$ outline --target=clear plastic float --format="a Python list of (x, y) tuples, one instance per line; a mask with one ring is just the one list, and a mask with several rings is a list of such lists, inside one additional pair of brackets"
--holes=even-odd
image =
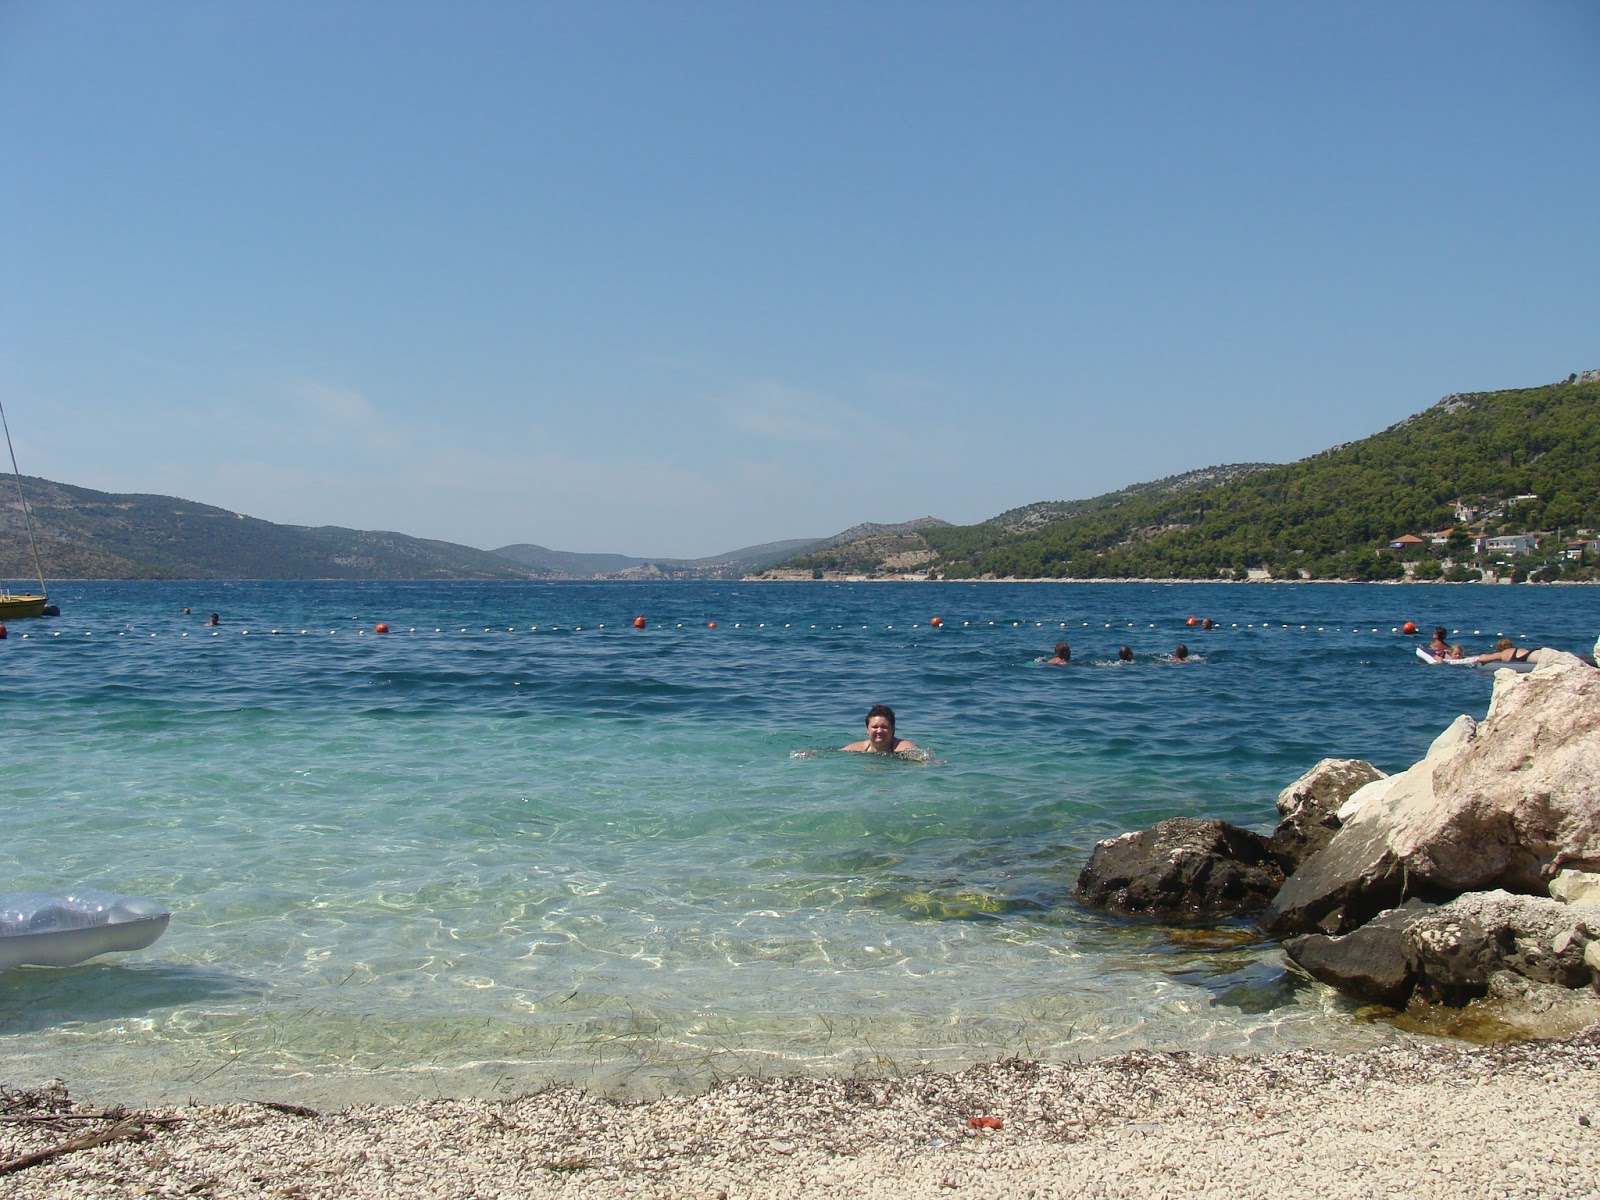
[(59, 967), (70, 966), (105, 953), (143, 949), (154, 943), (167, 929), (171, 914), (159, 901), (146, 897), (123, 895), (91, 889), (80, 889), (67, 894), (19, 892), (0, 895), (0, 971), (26, 965)]

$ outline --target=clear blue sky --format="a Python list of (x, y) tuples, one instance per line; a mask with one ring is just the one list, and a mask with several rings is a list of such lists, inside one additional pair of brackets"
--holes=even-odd
[(559, 549), (686, 557), (930, 514), (966, 524), (1034, 500), (1078, 498), (1216, 462), (1288, 461), (1379, 430), (1451, 392), (1537, 385), (1600, 364), (1600, 3), (1507, 2), (757, 3), (0, 1), (0, 386), (24, 472), (103, 490), (173, 494), (280, 522), (388, 529), (488, 548), (529, 541)]

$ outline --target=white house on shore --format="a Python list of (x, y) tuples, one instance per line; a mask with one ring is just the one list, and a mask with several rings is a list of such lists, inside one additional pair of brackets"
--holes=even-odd
[(1524, 533), (1491, 537), (1485, 540), (1484, 551), (1488, 553), (1501, 553), (1517, 555), (1533, 554), (1538, 548), (1538, 538), (1532, 534)]

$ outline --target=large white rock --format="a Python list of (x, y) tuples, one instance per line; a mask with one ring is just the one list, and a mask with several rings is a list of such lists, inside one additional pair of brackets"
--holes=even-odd
[(1399, 858), (1433, 883), (1459, 892), (1501, 887), (1531, 894), (1546, 893), (1549, 881), (1563, 868), (1592, 871), (1600, 867), (1600, 674), (1573, 655), (1547, 650), (1533, 672), (1497, 671), (1488, 715), (1472, 736), (1410, 770), (1430, 776), (1412, 799), (1396, 805), (1390, 844)]
[(1557, 873), (1548, 885), (1549, 895), (1568, 904), (1600, 904), (1600, 873), (1589, 872), (1572, 869), (1564, 869)]
[(1411, 895), (1440, 901), (1463, 892), (1496, 889), (1545, 896), (1550, 881), (1562, 870), (1600, 871), (1600, 673), (1569, 653), (1544, 651), (1532, 672), (1497, 671), (1488, 714), (1480, 724), (1459, 718), (1433, 744), (1425, 757), (1406, 771), (1363, 787), (1346, 806), (1349, 817), (1325, 848), (1302, 863), (1275, 899), (1265, 919), (1274, 932), (1345, 932)]

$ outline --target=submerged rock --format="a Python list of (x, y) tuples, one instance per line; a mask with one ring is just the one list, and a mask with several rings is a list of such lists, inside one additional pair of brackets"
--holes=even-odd
[(1081, 900), (1123, 915), (1160, 916), (1195, 919), (1260, 912), (1282, 884), (1285, 875), (1267, 837), (1215, 819), (1175, 818), (1141, 831), (1098, 842), (1077, 882), (1075, 893)]

